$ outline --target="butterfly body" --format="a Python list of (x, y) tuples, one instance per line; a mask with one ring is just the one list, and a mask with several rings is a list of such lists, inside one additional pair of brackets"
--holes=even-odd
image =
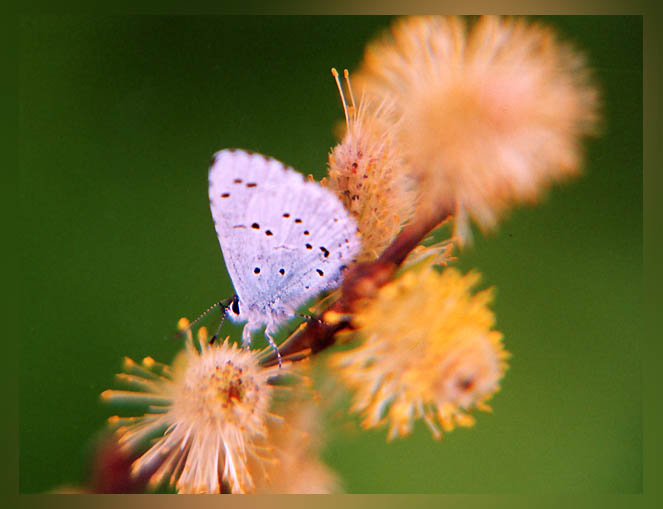
[(237, 295), (237, 302), (228, 309), (228, 316), (235, 321), (244, 322), (243, 343), (249, 344), (253, 331), (264, 327), (268, 340), (284, 322), (293, 317), (297, 308), (321, 292), (339, 286), (344, 267), (351, 263), (359, 248), (359, 241), (355, 222), (332, 192), (272, 158), (239, 150), (223, 150), (215, 154), (209, 173), (209, 196), (212, 215), (226, 265)]

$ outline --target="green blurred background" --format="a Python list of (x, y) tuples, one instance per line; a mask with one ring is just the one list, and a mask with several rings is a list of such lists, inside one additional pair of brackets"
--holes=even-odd
[[(123, 356), (171, 361), (180, 346), (172, 337), (178, 317), (194, 315), (232, 291), (211, 221), (207, 197), (207, 166), (212, 152), (225, 147), (240, 147), (268, 154), (318, 178), (323, 177), (334, 126), (343, 116), (329, 67), (357, 68), (366, 42), (392, 21), (385, 17), (93, 17), (33, 16), (22, 19), (20, 66), (20, 178), (22, 266), (20, 388), (20, 492), (33, 493), (84, 481), (96, 435), (116, 408), (103, 407), (97, 396), (112, 385)], [(642, 433), (640, 343), (642, 331), (642, 22), (640, 17), (540, 17), (586, 53), (604, 95), (603, 136), (588, 143), (584, 177), (553, 189), (541, 206), (516, 209), (493, 236), (476, 236), (475, 245), (460, 254), (458, 265), (465, 271), (476, 267), (498, 291), (494, 307), (507, 349), (513, 354), (503, 388), (493, 400), (494, 414), (479, 414), (475, 428), (456, 430), (437, 443), (422, 424), (410, 437), (386, 445), (384, 430), (366, 432), (331, 421), (324, 458), (341, 476), (348, 492), (421, 493), (635, 493), (642, 489)], [(234, 335), (241, 329), (228, 325), (224, 330)]]

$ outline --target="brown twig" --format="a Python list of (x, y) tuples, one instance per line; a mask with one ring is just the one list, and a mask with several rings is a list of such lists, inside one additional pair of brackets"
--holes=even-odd
[[(372, 297), (381, 286), (389, 282), (398, 268), (417, 245), (433, 230), (451, 215), (451, 209), (442, 209), (434, 214), (424, 216), (406, 226), (377, 260), (354, 265), (345, 276), (342, 286), (342, 295), (331, 307), (321, 313), (321, 318), (330, 310), (342, 316), (352, 312), (353, 306), (359, 299)], [(326, 323), (320, 319), (311, 319), (305, 326), (285, 341), (279, 348), (282, 357), (294, 356), (305, 349), (312, 355), (334, 344), (337, 332), (353, 328), (349, 319), (343, 319), (333, 324)], [(269, 356), (264, 359), (263, 364), (270, 365), (276, 362), (275, 356)]]

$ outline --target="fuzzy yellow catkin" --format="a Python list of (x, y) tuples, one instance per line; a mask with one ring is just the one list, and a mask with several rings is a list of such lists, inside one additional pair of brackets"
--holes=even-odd
[(393, 143), (393, 127), (387, 120), (391, 114), (389, 103), (385, 101), (378, 105), (369, 105), (371, 98), (362, 95), (358, 108), (354, 104), (348, 71), (345, 71), (346, 87), (352, 103), (347, 105), (337, 73), (333, 69), (343, 104), (346, 121), (346, 130), (341, 142), (333, 148), (329, 156), (328, 177), (323, 181), (338, 197), (357, 222), (359, 232), (362, 238), (362, 250), (356, 260), (360, 262), (374, 260), (394, 238), (412, 214), (414, 199), (412, 185), (401, 168), (402, 160)]
[(148, 405), (148, 411), (142, 416), (125, 418), (114, 416), (108, 420), (116, 430), (119, 445), (133, 449), (151, 437), (153, 445), (132, 464), (133, 475), (143, 475), (159, 464), (155, 472), (151, 473), (150, 484), (154, 487), (166, 483), (174, 485), (179, 493), (220, 493), (224, 481), (233, 493), (250, 492), (254, 486), (253, 472), (248, 468), (248, 456), (258, 457), (267, 462), (271, 460), (269, 448), (262, 442), (269, 420), (278, 418), (269, 412), (275, 387), (270, 384), (273, 379), (288, 372), (291, 364), (264, 368), (259, 363), (261, 353), (240, 348), (226, 341), (210, 344), (206, 329), (201, 327), (194, 341), (187, 320), (180, 320), (180, 328), (186, 330), (186, 348), (180, 352), (171, 366), (148, 358), (139, 364), (126, 357), (123, 373), (117, 374), (118, 380), (130, 386), (131, 390), (106, 390), (101, 399), (111, 402), (133, 401)]
[(445, 269), (441, 274), (430, 264), (418, 270), (411, 270), (380, 289), (377, 296), (358, 307), (353, 322), (363, 342), (354, 349), (332, 355), (331, 364), (340, 377), (354, 392), (352, 409), (363, 417), (362, 426), (372, 428), (388, 423), (388, 439), (410, 434), (415, 420), (421, 418), (427, 423), (435, 438), (441, 438), (442, 430), (449, 431), (456, 425), (469, 426), (475, 421), (468, 411), (473, 408), (488, 410), (486, 402), (497, 391), (506, 367), (507, 352), (503, 349), (501, 333), (492, 329), (495, 315), (488, 307), (492, 293), (487, 289), (472, 295), (470, 290), (480, 278), (476, 272), (463, 275), (453, 268)]
[(255, 493), (292, 494), (323, 494), (340, 492), (341, 486), (339, 478), (330, 468), (321, 461), (319, 454), (323, 444), (323, 435), (324, 427), (321, 422), (320, 407), (309, 393), (307, 398), (291, 397), (285, 403), (285, 408), (279, 409), (279, 414), (283, 416), (283, 420), (271, 422), (268, 426), (268, 433), (264, 441), (274, 452), (275, 461), (258, 465), (259, 459), (249, 459), (249, 465), (253, 471), (263, 470), (265, 475), (254, 475), (255, 483)]
[(549, 183), (579, 173), (582, 138), (595, 133), (598, 119), (598, 94), (582, 55), (568, 44), (562, 42), (552, 29), (523, 19), (485, 16), (469, 27), (460, 17), (416, 16), (398, 19), (388, 32), (368, 45), (362, 64), (354, 77), (357, 88), (365, 94), (391, 103), (392, 140), (406, 163), (402, 168), (417, 179), (421, 196), (419, 204), (421, 210), (453, 206), (456, 210), (456, 225), (462, 238), (468, 238), (467, 221), (470, 216), (484, 229), (494, 226), (502, 214), (516, 202), (537, 200)]

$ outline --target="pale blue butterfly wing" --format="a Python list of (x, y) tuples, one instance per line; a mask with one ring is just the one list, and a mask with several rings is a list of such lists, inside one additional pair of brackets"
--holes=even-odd
[(360, 247), (356, 223), (332, 192), (272, 158), (239, 150), (222, 150), (216, 154), (209, 172), (209, 195), (212, 214), (225, 262), (239, 300), (239, 314), (229, 313), (230, 317), (238, 321), (246, 321), (243, 337), (245, 343), (249, 342), (252, 331), (266, 325), (267, 337), (294, 315), (296, 308), (321, 292), (339, 286), (344, 267), (352, 262)]

